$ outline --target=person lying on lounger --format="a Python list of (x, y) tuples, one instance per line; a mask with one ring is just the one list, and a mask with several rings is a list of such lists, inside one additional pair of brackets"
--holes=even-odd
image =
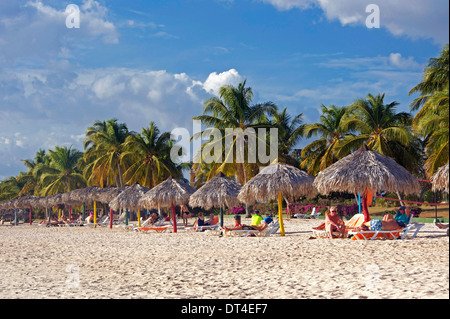
[(233, 227), (221, 227), (222, 230), (226, 232), (228, 231), (239, 230), (256, 230), (261, 231), (265, 229), (268, 225), (263, 219), (260, 225), (243, 225), (241, 222), (241, 216), (239, 215), (235, 215), (235, 226)]
[(382, 220), (377, 220), (375, 219), (368, 222), (364, 223), (359, 227), (353, 228), (353, 231), (386, 231), (401, 230), (406, 227), (404, 227), (400, 226), (396, 220), (391, 216), (391, 218), (385, 216)]

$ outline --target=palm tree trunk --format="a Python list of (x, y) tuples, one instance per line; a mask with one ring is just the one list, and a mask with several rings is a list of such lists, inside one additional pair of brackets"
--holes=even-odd
[(120, 185), (120, 187), (123, 187), (123, 179), (121, 170), (120, 163), (117, 164), (119, 179)]

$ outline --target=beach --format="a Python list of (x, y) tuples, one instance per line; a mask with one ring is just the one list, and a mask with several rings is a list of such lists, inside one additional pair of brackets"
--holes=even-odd
[[(449, 237), (432, 224), (425, 224), (416, 238), (403, 240), (354, 241), (347, 239), (311, 239), (311, 227), (319, 225), (321, 220), (285, 220), (286, 237), (281, 237), (278, 233), (267, 238), (253, 237), (238, 238), (213, 236), (206, 233), (186, 232), (180, 223), (178, 233), (139, 233), (119, 228), (61, 227), (46, 227), (34, 225), (0, 226), (0, 299), (84, 299), (88, 298), (113, 299), (223, 299), (379, 299), (392, 298), (396, 299), (449, 298)], [(225, 225), (232, 225), (232, 218), (225, 220)], [(244, 219), (244, 225), (250, 219)]]

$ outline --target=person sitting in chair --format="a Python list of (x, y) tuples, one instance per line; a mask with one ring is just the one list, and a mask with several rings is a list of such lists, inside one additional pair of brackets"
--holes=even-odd
[(344, 238), (345, 236), (345, 231), (346, 229), (345, 224), (341, 217), (338, 215), (336, 206), (332, 206), (326, 214), (325, 221), (325, 228), (329, 235), (329, 239), (333, 239), (333, 232), (335, 231), (339, 232), (339, 238)]

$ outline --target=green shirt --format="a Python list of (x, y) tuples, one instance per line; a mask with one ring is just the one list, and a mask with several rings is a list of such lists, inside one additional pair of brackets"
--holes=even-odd
[(264, 219), (260, 216), (255, 214), (255, 215), (252, 216), (251, 226), (252, 225), (260, 225), (262, 220)]

